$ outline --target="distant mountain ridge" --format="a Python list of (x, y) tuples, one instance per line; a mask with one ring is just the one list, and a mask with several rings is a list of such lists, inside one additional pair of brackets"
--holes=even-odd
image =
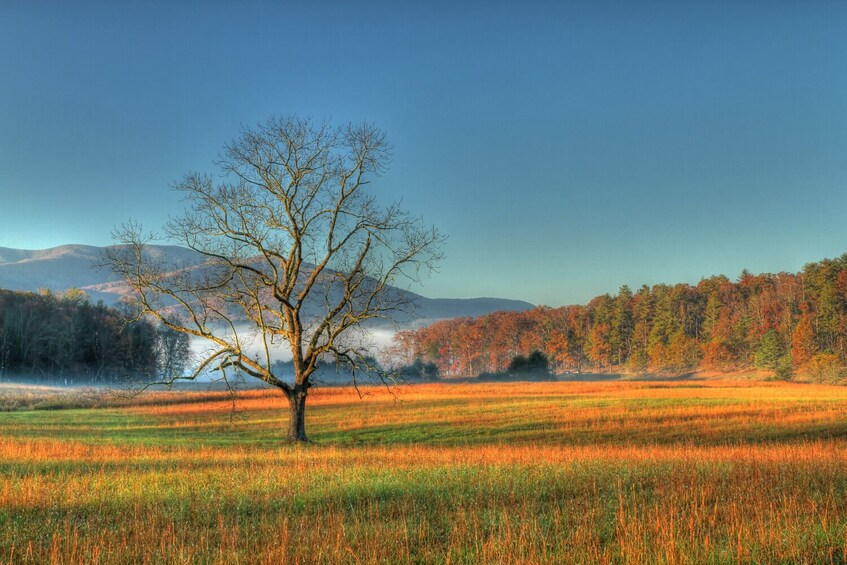
[[(86, 245), (65, 245), (41, 250), (28, 250), (0, 247), (0, 288), (23, 291), (35, 291), (42, 287), (61, 292), (70, 288), (81, 288), (95, 301), (102, 300), (108, 304), (117, 303), (128, 291), (126, 285), (107, 269), (97, 266), (106, 248)], [(497, 311), (524, 311), (534, 307), (532, 303), (516, 300), (484, 297), (464, 299), (429, 298), (414, 294), (418, 306), (415, 320), (409, 323), (416, 325), (435, 320), (469, 316), (476, 317)], [(197, 252), (177, 246), (149, 245), (146, 250), (155, 257), (164, 257), (189, 265), (200, 265), (203, 257)]]

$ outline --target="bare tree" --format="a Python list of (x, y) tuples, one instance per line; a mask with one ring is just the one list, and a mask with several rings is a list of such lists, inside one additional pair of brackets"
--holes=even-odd
[[(172, 218), (163, 229), (168, 240), (198, 252), (206, 260), (202, 266), (179, 265), (149, 252), (145, 245), (157, 238), (131, 222), (115, 232), (121, 244), (110, 249), (106, 261), (133, 289), (142, 314), (155, 317), (168, 328), (205, 340), (210, 345), (190, 375), (178, 378), (192, 379), (216, 369), (228, 383), (233, 371), (280, 388), (290, 403), (289, 441), (306, 442), (305, 413), (307, 395), (320, 359), (332, 359), (350, 368), (354, 384), (361, 373), (373, 375), (366, 339), (362, 340), (362, 323), (377, 318), (389, 318), (412, 306), (411, 294), (392, 287), (398, 279), (417, 280), (422, 270), (429, 271), (440, 258), (444, 236), (395, 204), (382, 207), (366, 189), (369, 179), (383, 172), (391, 153), (383, 132), (368, 124), (336, 127), (294, 117), (272, 118), (257, 127), (244, 129), (239, 137), (224, 147), (217, 163), (221, 176), (190, 173), (173, 187), (185, 196), (189, 206), (181, 217)], [(293, 381), (273, 372), (272, 351), (281, 344), (290, 350), (294, 368)]]

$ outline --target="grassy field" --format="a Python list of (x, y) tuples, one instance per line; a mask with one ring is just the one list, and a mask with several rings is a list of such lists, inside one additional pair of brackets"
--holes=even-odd
[(311, 398), (306, 426), (315, 444), (297, 448), (284, 444), (288, 416), (281, 397), (256, 390), (243, 395), (234, 414), (224, 394), (153, 394), (122, 407), (0, 412), (0, 563), (373, 563), (573, 563), (847, 563), (847, 387), (750, 382), (693, 381), (670, 383), (644, 382), (430, 385), (397, 388), (395, 397), (375, 388), (362, 400), (350, 389), (318, 389)]

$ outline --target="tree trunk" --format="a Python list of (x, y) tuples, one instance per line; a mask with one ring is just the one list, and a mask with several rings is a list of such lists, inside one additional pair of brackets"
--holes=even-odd
[(304, 385), (295, 385), (294, 389), (289, 397), (290, 411), (289, 429), (287, 439), (291, 442), (309, 442), (305, 430), (305, 412), (307, 393), (307, 387)]

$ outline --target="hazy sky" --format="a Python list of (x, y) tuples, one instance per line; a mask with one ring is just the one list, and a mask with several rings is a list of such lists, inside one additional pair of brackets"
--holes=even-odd
[(582, 302), (627, 283), (692, 282), (717, 273), (795, 271), (807, 262), (847, 252), (847, 2), (449, 2), (227, 3), (195, 2), (0, 2), (0, 246), (34, 249), (69, 243), (109, 245), (111, 228), (132, 216), (154, 229), (183, 206), (168, 185), (190, 170), (211, 171), (218, 150), (240, 130), (273, 114), (296, 113), (340, 122), (368, 120), (385, 129), (394, 147), (394, 161), (375, 189), (402, 202), (450, 236), (440, 272), (424, 283), (423, 294), (444, 297), (500, 296), (553, 305)]

